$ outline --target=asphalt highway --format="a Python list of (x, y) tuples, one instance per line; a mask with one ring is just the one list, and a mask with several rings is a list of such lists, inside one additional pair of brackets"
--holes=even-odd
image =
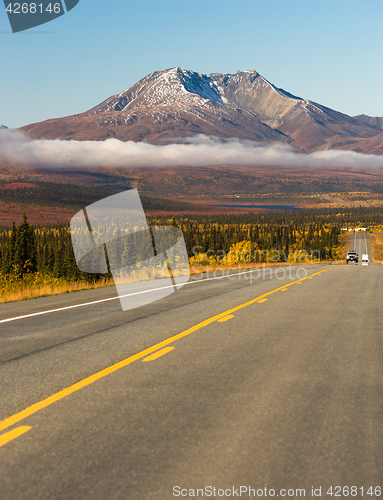
[[(123, 313), (114, 288), (94, 290), (0, 306), (0, 500), (37, 499), (131, 499), (138, 500), (225, 496), (257, 499), (263, 496), (325, 498), (349, 496), (372, 499), (379, 496), (377, 487), (383, 487), (383, 377), (382, 306), (383, 266), (372, 263), (368, 264), (288, 266), (220, 275), (196, 276), (178, 292), (152, 304)], [(365, 234), (357, 235), (353, 244), (360, 256), (364, 253)]]

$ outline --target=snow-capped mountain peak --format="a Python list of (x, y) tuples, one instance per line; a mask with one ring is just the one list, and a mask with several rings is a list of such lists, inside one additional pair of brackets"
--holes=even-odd
[(224, 103), (219, 90), (213, 80), (208, 76), (178, 67), (169, 69), (154, 72), (138, 82), (135, 86), (107, 100), (98, 107), (91, 110), (92, 114), (108, 111), (128, 111), (140, 107), (167, 106), (171, 105), (184, 106), (191, 106), (201, 104), (201, 99), (206, 101), (218, 103)]
[[(109, 99), (97, 107), (90, 110), (89, 114), (113, 111), (130, 111), (138, 108), (146, 108), (156, 106), (168, 106), (187, 107), (220, 105), (226, 108), (242, 108), (244, 96), (246, 101), (246, 107), (252, 108), (250, 101), (254, 101), (254, 106), (258, 108), (259, 104), (269, 99), (269, 93), (276, 94), (280, 99), (283, 108), (286, 100), (292, 101), (291, 106), (303, 100), (273, 85), (255, 70), (238, 71), (234, 74), (228, 74), (214, 73), (207, 75), (177, 67), (168, 69), (153, 72), (129, 89)], [(265, 119), (273, 118), (265, 115)], [(249, 91), (252, 97), (249, 99)]]
[(147, 141), (161, 144), (200, 134), (269, 142), (273, 141), (288, 142), (307, 152), (335, 146), (350, 148), (350, 143), (360, 148), (361, 140), (366, 138), (366, 150), (380, 153), (380, 136), (370, 145), (367, 139), (382, 132), (381, 119), (361, 116), (353, 118), (312, 101), (296, 96), (273, 84), (255, 70), (238, 71), (234, 74), (212, 73), (208, 75), (178, 67), (152, 72), (128, 89), (109, 98), (97, 106), (81, 114), (31, 125), (23, 128), (30, 134), (38, 137), (86, 140), (101, 140), (114, 137), (120, 140)]

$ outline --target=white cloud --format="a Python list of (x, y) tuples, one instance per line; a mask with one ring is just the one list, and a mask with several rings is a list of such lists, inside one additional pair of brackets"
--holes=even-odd
[(330, 150), (304, 154), (298, 152), (292, 146), (282, 143), (269, 144), (235, 139), (225, 140), (214, 137), (198, 136), (184, 140), (184, 143), (175, 143), (167, 145), (154, 145), (142, 142), (122, 142), (116, 139), (109, 139), (105, 141), (82, 141), (40, 140), (32, 139), (18, 131), (0, 130), (0, 160), (16, 165), (72, 167), (148, 167), (225, 165), (230, 166), (253, 166), (326, 167), (376, 168), (383, 167), (383, 156), (362, 154), (351, 151)]

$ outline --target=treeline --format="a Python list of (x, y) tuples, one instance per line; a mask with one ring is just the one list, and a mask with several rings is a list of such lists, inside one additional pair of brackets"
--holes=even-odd
[(34, 228), (29, 222), (25, 214), (22, 222), (18, 227), (14, 223), (11, 229), (0, 231), (0, 270), (3, 275), (16, 275), (22, 277), (27, 274), (36, 273), (51, 275), (57, 278), (65, 278), (69, 280), (81, 280), (98, 279), (99, 275), (91, 277), (78, 269), (76, 264), (68, 225), (53, 225), (46, 227), (40, 227)]
[[(313, 253), (322, 260), (331, 260), (337, 258), (342, 228), (383, 224), (383, 208), (354, 208), (341, 211), (332, 209), (271, 212), (253, 215), (224, 215), (216, 217), (201, 216), (148, 218), (149, 225), (174, 225), (180, 228), (184, 235), (189, 257), (208, 252), (212, 255), (222, 255), (229, 252), (232, 245), (246, 241), (251, 241), (257, 249), (263, 251), (278, 250), (284, 255), (297, 250)], [(32, 227), (25, 215), (22, 223), (18, 226), (0, 230), (0, 270), (3, 275), (16, 274), (22, 275), (37, 272), (71, 280), (96, 280), (106, 275), (91, 275), (79, 271), (76, 264), (72, 246), (69, 225), (53, 225), (45, 227)]]
[[(11, 203), (16, 201), (20, 203), (26, 204), (55, 207), (80, 207), (85, 206), (116, 193), (118, 191), (113, 191), (91, 187), (83, 186), (79, 186), (68, 184), (62, 184), (46, 182), (38, 182), (27, 186), (14, 189), (0, 189), (0, 201)], [(2, 184), (6, 187), (6, 183), (0, 183), (0, 188)]]
[[(254, 221), (254, 216), (227, 216), (212, 218), (182, 218), (177, 221), (177, 225), (183, 232), (188, 252), (189, 258), (199, 254), (208, 252), (212, 255), (222, 256), (229, 252), (231, 246), (244, 241), (251, 241), (256, 249), (263, 251), (279, 250), (285, 257), (291, 252), (297, 250), (303, 250), (323, 260), (331, 260), (336, 258), (340, 242), (340, 227), (338, 223), (331, 223), (320, 221), (277, 220), (280, 217), (266, 216), (267, 221)], [(153, 225), (167, 223), (164, 218), (151, 220)]]
[[(283, 250), (286, 255), (290, 252), (296, 250), (303, 250), (309, 253), (316, 252), (322, 260), (330, 260), (336, 258), (340, 243), (341, 229), (347, 227), (383, 225), (383, 208), (358, 207), (343, 209), (319, 209), (287, 211), (273, 211), (252, 215), (226, 215), (215, 217), (182, 217), (177, 219), (177, 225), (182, 229), (190, 258), (197, 253), (205, 253), (209, 251), (213, 255), (221, 251), (228, 252), (231, 246), (242, 241), (252, 241), (259, 250)], [(151, 219), (151, 224), (166, 224), (169, 219), (163, 218)]]
[[(0, 202), (11, 203), (17, 202), (24, 205), (29, 205), (47, 207), (63, 207), (78, 210), (102, 199), (122, 191), (113, 189), (103, 189), (94, 187), (68, 184), (64, 184), (45, 182), (35, 182), (28, 186), (10, 189), (1, 189), (6, 187), (7, 183), (0, 180)], [(195, 205), (177, 201), (145, 196), (141, 196), (141, 200), (144, 210), (149, 212), (166, 211), (180, 212), (194, 209)]]

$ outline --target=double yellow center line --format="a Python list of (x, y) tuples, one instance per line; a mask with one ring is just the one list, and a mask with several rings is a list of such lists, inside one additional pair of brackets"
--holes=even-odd
[[(13, 415), (0, 422), (0, 432), (18, 423), (41, 410), (66, 397), (119, 370), (140, 359), (144, 358), (148, 361), (155, 359), (172, 350), (174, 347), (163, 348), (174, 342), (183, 338), (216, 321), (219, 321), (241, 309), (258, 302), (262, 303), (271, 295), (279, 291), (284, 291), (289, 287), (293, 285), (302, 283), (304, 280), (320, 274), (327, 271), (322, 270), (311, 275), (273, 290), (244, 303), (212, 317), (188, 329), (142, 351), (94, 374), (40, 401)], [(31, 427), (23, 426), (25, 427), (19, 427), (3, 435), (0, 435), (0, 447), (10, 441), (28, 431)], [(337, 269), (344, 266), (330, 268), (329, 270)]]

